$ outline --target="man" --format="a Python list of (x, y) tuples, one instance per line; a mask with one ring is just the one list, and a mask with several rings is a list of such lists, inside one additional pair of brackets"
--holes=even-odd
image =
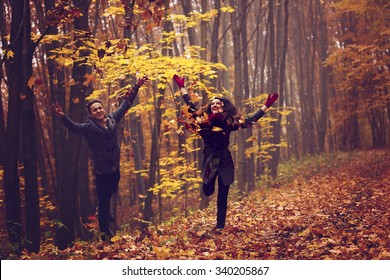
[(89, 114), (88, 120), (82, 123), (76, 123), (66, 116), (58, 102), (52, 106), (55, 113), (69, 130), (85, 137), (92, 155), (92, 159), (94, 167), (95, 179), (98, 201), (98, 215), (99, 227), (103, 241), (109, 241), (113, 235), (109, 228), (109, 222), (114, 220), (110, 214), (110, 201), (112, 196), (118, 189), (118, 185), (120, 177), (120, 149), (116, 134), (117, 130), (118, 124), (132, 104), (137, 94), (139, 89), (146, 81), (148, 77), (138, 78), (137, 83), (126, 93), (126, 97), (117, 110), (109, 114), (106, 114), (101, 100), (97, 99), (93, 99), (87, 103), (87, 107)]

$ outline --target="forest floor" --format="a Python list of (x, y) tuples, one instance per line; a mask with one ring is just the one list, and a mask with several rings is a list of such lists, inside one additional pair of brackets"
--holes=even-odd
[(291, 259), (312, 259), (319, 260), (326, 259), (343, 260), (390, 259), (390, 150), (378, 150), (360, 151), (349, 153), (342, 160), (330, 157), (316, 166), (294, 166), (299, 173), (289, 177), (275, 186), (261, 189), (238, 201), (230, 197), (226, 227), (220, 232), (213, 230), (216, 213), (215, 206), (202, 211), (196, 211), (187, 218), (182, 218), (150, 228), (146, 231), (132, 234), (120, 234), (112, 239), (113, 244), (105, 244), (101, 242), (78, 242), (71, 248), (61, 251), (52, 246), (43, 245), (40, 254), (24, 254), (21, 259), (211, 259), (270, 259), (274, 260)]

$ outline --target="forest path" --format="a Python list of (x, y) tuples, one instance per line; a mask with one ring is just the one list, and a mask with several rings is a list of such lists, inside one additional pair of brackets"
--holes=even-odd
[[(105, 246), (101, 243), (77, 243), (71, 248), (61, 252), (62, 258), (83, 259), (362, 259), (390, 259), (390, 150), (372, 150), (354, 152), (337, 168), (321, 168), (312, 175), (303, 174), (290, 180), (288, 184), (258, 191), (240, 201), (234, 202), (230, 199), (226, 227), (220, 232), (214, 232), (213, 227), (215, 220), (215, 208), (196, 212), (186, 219), (177, 219), (171, 223), (149, 228), (146, 233), (114, 237), (114, 243)], [(53, 258), (52, 253), (41, 253), (41, 258)]]
[(177, 220), (171, 224), (158, 226), (141, 235), (120, 237), (110, 246), (95, 252), (94, 258), (125, 259), (390, 259), (390, 150), (372, 150), (355, 152), (347, 162), (337, 168), (323, 170), (308, 178), (296, 178), (287, 185), (255, 192), (241, 201), (229, 203), (227, 225), (222, 232), (215, 232), (211, 229), (215, 219), (215, 209), (200, 211), (186, 219)]

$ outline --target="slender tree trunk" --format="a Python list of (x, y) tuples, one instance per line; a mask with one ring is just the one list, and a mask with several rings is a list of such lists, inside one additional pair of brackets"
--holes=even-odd
[[(152, 206), (154, 193), (151, 190), (154, 186), (157, 180), (157, 174), (159, 166), (159, 160), (161, 135), (161, 118), (162, 112), (160, 108), (161, 102), (163, 101), (163, 97), (164, 91), (160, 90), (159, 96), (156, 100), (155, 105), (155, 120), (153, 128), (152, 137), (152, 143), (150, 160), (149, 171), (149, 176), (148, 189), (146, 194), (145, 205), (143, 215), (144, 213), (144, 220), (148, 222), (152, 222), (153, 216), (153, 210)], [(147, 224), (143, 224), (143, 228), (147, 226)]]
[(78, 211), (76, 216), (77, 218), (77, 229), (78, 235), (84, 240), (89, 240), (93, 237), (92, 233), (87, 230), (82, 224), (90, 222), (88, 217), (96, 212), (96, 209), (93, 204), (91, 198), (91, 194), (89, 186), (90, 185), (89, 174), (89, 152), (87, 143), (85, 139), (82, 139), (80, 154), (79, 163), (78, 174), (79, 178), (78, 183), (78, 196), (77, 207)]
[[(193, 1), (189, 0), (183, 0), (179, 2), (181, 3), (184, 14), (184, 15), (189, 16), (193, 11), (192, 5)], [(189, 44), (191, 46), (197, 45), (199, 44), (197, 38), (195, 31), (195, 29), (191, 27), (187, 29), (188, 34)]]
[[(269, 38), (269, 56), (270, 78), (270, 84), (269, 92), (273, 92), (275, 88), (277, 90), (278, 82), (277, 62), (276, 60), (277, 52), (275, 35), (275, 31), (274, 12), (275, 4), (273, 0), (269, 2), (268, 18)], [(269, 164), (271, 176), (275, 178), (276, 176), (276, 171), (277, 163), (275, 167), (275, 161), (277, 162), (279, 159), (279, 153), (278, 147), (276, 147), (270, 151), (270, 155), (273, 157)], [(278, 135), (274, 135), (272, 142), (275, 144), (277, 144), (275, 136)], [(273, 133), (277, 128), (274, 126), (278, 124), (274, 124)]]
[[(157, 180), (158, 182), (159, 166), (160, 145), (161, 137), (161, 124), (162, 110), (161, 105), (163, 101), (164, 95), (164, 90), (160, 89), (158, 96), (155, 101), (155, 120), (152, 133), (152, 143), (150, 160), (148, 189), (146, 195), (144, 210), (143, 214), (144, 220), (148, 222), (152, 222), (153, 216), (153, 210), (152, 206), (154, 193), (151, 190), (154, 186)], [(171, 24), (166, 21), (163, 25), (163, 30), (168, 33), (170, 30)], [(168, 49), (164, 47), (163, 55), (168, 55)], [(169, 7), (169, 1), (166, 1), (166, 7)], [(146, 223), (143, 225), (144, 229), (147, 225)]]
[[(203, 21), (201, 24), (200, 31), (200, 39), (201, 37), (200, 43), (201, 47), (205, 50), (200, 53), (200, 56), (202, 60), (207, 60), (207, 46), (209, 42), (208, 43), (207, 36), (207, 26), (206, 22)], [(201, 199), (199, 208), (204, 209), (208, 207), (211, 199), (203, 194), (202, 185), (199, 189), (200, 195), (200, 199)], [(196, 153), (197, 162), (200, 164), (203, 162), (203, 141), (200, 139), (196, 140), (195, 141), (195, 145), (202, 148)], [(206, 13), (208, 9), (208, 2), (205, 0), (201, 0), (201, 5), (202, 13)], [(200, 95), (203, 97), (203, 104), (207, 104), (209, 99), (208, 98), (208, 97), (203, 90)]]
[(24, 30), (23, 25), (25, 0), (16, 0), (12, 2), (12, 22), (11, 24), (10, 49), (14, 54), (10, 62), (7, 75), (9, 82), (9, 88), (8, 109), (5, 144), (6, 153), (4, 159), (4, 181), (5, 201), (8, 233), (11, 244), (15, 245), (20, 254), (23, 247), (22, 241), (23, 239), (23, 227), (19, 185), (18, 162), (19, 142), (21, 119), (21, 95), (23, 91), (23, 86), (19, 79), (23, 76), (23, 46)]
[[(249, 79), (249, 63), (248, 46), (247, 29), (247, 25), (249, 4), (246, 0), (240, 2), (241, 8), (240, 27), (241, 25), (241, 39), (242, 51), (241, 49), (242, 57), (242, 71), (243, 73), (242, 78), (243, 98), (248, 100), (251, 96), (250, 92)], [(246, 176), (247, 186), (247, 192), (250, 192), (254, 190), (255, 173), (254, 168), (254, 158), (253, 154), (248, 157), (244, 156)], [(252, 129), (247, 129), (241, 132), (244, 140), (244, 145), (245, 149), (249, 148), (254, 145), (252, 141), (248, 142), (246, 140), (251, 137), (252, 137), (253, 133)], [(244, 110), (245, 114), (249, 114), (252, 110), (252, 106), (246, 105)]]
[[(279, 79), (279, 85), (278, 90), (279, 94), (278, 105), (283, 106), (284, 101), (285, 89), (286, 67), (286, 61), (288, 42), (288, 23), (289, 13), (288, 4), (288, 0), (284, 0), (284, 5), (279, 5), (279, 14), (284, 14), (283, 22), (278, 22), (279, 26), (284, 26), (277, 29), (281, 30), (277, 33), (284, 35), (279, 37), (282, 42), (278, 44), (281, 47), (278, 53), (279, 61), (277, 64), (279, 65), (279, 71), (278, 75)], [(276, 145), (275, 150), (271, 153), (272, 157), (270, 165), (271, 176), (276, 179), (277, 175), (277, 171), (280, 158), (280, 148), (278, 145), (281, 141), (281, 120), (282, 116), (278, 113), (277, 121), (273, 123), (273, 140)]]
[(289, 71), (286, 72), (290, 74), (289, 81), (290, 81), (288, 94), (286, 90), (286, 94), (285, 103), (287, 108), (294, 108), (292, 113), (286, 117), (287, 121), (286, 123), (287, 135), (287, 140), (289, 159), (293, 156), (297, 159), (300, 159), (301, 157), (300, 149), (301, 145), (299, 134), (299, 127), (297, 123), (297, 114), (298, 110), (296, 110), (297, 106), (294, 102), (295, 93), (294, 92), (295, 84), (294, 86), (293, 81), (291, 67), (291, 61), (289, 64)]
[(24, 12), (25, 12), (23, 28), (24, 28), (23, 59), (23, 73), (22, 80), (24, 97), (22, 103), (22, 109), (21, 113), (22, 123), (23, 165), (24, 163), (25, 191), (26, 230), (26, 248), (32, 252), (38, 252), (40, 247), (40, 214), (39, 203), (38, 182), (36, 134), (35, 123), (34, 100), (34, 94), (32, 88), (27, 86), (28, 80), (33, 76), (32, 61), (34, 47), (31, 40), (30, 9), (29, 2), (26, 0)]
[(315, 89), (314, 85), (315, 79), (315, 72), (316, 50), (317, 30), (317, 26), (315, 18), (315, 12), (313, 6), (313, 0), (311, 0), (309, 4), (309, 25), (310, 35), (308, 36), (306, 35), (307, 48), (310, 52), (304, 56), (304, 62), (306, 66), (306, 74), (305, 72), (306, 79), (306, 83), (305, 88), (307, 104), (308, 115), (306, 116), (309, 151), (308, 149), (310, 155), (314, 155), (317, 149), (316, 146), (316, 119), (314, 99), (315, 93)]
[[(55, 202), (57, 203), (61, 194), (63, 181), (64, 163), (63, 156), (64, 158), (64, 149), (66, 141), (66, 129), (59, 118), (53, 117), (52, 120), (52, 143), (54, 152), (55, 164), (55, 183), (56, 197)], [(64, 71), (57, 69), (56, 63), (49, 58), (46, 63), (47, 65), (48, 74), (51, 78), (49, 80), (50, 98), (52, 103), (59, 102), (62, 108), (66, 108), (65, 99), (66, 94), (65, 90), (64, 75)], [(48, 58), (51, 51), (60, 46), (59, 42), (55, 41), (52, 43), (44, 46), (46, 55)], [(54, 5), (54, 0), (45, 0), (45, 10), (46, 14)], [(52, 35), (58, 34), (58, 30), (57, 27), (51, 27), (47, 34)]]
[[(132, 149), (134, 157), (133, 156), (135, 172), (144, 169), (143, 161), (145, 160), (145, 152), (143, 131), (141, 126), (141, 117), (135, 113), (130, 113), (129, 119), (130, 127), (130, 136)], [(136, 187), (134, 188), (138, 199), (140, 194), (142, 197), (146, 195), (146, 188), (145, 181), (141, 174), (139, 173), (135, 174), (136, 180)], [(126, 2), (130, 9), (125, 9), (126, 13), (126, 17), (132, 18), (132, 15), (130, 11), (134, 7), (135, 1), (128, 1)], [(132, 42), (132, 37), (131, 37), (133, 30), (130, 28), (124, 30), (124, 38), (125, 38)], [(138, 95), (134, 101), (133, 106), (139, 105), (139, 97)], [(140, 203), (140, 211), (143, 211), (142, 207), (142, 203)], [(141, 199), (142, 202), (145, 199)]]
[[(214, 9), (218, 11), (217, 15), (214, 19), (212, 33), (210, 41), (211, 41), (210, 51), (211, 51), (210, 61), (216, 63), (218, 62), (218, 58), (219, 38), (219, 31), (221, 14), (220, 10), (221, 6), (221, 0), (215, 0)], [(211, 85), (217, 89), (219, 89), (218, 84), (218, 80), (219, 79), (215, 78), (211, 80)]]
[(328, 78), (330, 74), (329, 66), (325, 66), (324, 63), (327, 58), (328, 54), (328, 44), (327, 23), (325, 19), (324, 12), (324, 4), (322, 4), (320, 0), (316, 0), (316, 9), (319, 16), (319, 41), (320, 75), (320, 113), (318, 125), (318, 148), (319, 152), (325, 152), (325, 142), (327, 129), (328, 117)]
[[(61, 223), (57, 227), (55, 244), (61, 249), (72, 245), (74, 240), (77, 197), (77, 186), (80, 179), (78, 170), (81, 145), (81, 136), (73, 133), (69, 132), (67, 143), (65, 147), (64, 164), (65, 169), (64, 176), (64, 182), (59, 203), (59, 219)], [(80, 63), (76, 63), (73, 68), (72, 75), (76, 85), (71, 86), (69, 110), (69, 117), (76, 122), (83, 122), (84, 98), (89, 95), (90, 90), (87, 86), (83, 85), (84, 77), (88, 70), (87, 66)], [(79, 6), (82, 12), (83, 16), (74, 21), (75, 29), (84, 32), (89, 32), (88, 23), (88, 7), (89, 3), (82, 0), (75, 0), (74, 3)], [(82, 38), (76, 37), (76, 47), (82, 46)]]
[[(242, 97), (242, 65), (241, 50), (240, 33), (242, 29), (240, 17), (243, 16), (242, 12), (236, 2), (238, 1), (230, 0), (230, 5), (237, 8), (239, 12), (231, 13), (231, 28), (233, 40), (234, 66), (234, 100), (235, 106), (239, 109), (241, 109)], [(244, 194), (246, 190), (245, 188), (246, 184), (245, 154), (245, 137), (244, 133), (238, 133), (237, 137), (238, 145), (238, 149), (236, 161), (237, 161), (237, 178), (239, 189), (240, 195)]]
[[(0, 94), (0, 164), (2, 164), (5, 159), (5, 147), (6, 132), (4, 108), (2, 94)], [(0, 29), (1, 41), (3, 48), (8, 45), (7, 36), (8, 34), (6, 28), (6, 23), (5, 16), (6, 16), (4, 8), (5, 7), (3, 3), (0, 6)], [(4, 76), (2, 64), (0, 64), (0, 88), (2, 88), (2, 83), (4, 79)], [(8, 73), (9, 64), (9, 60), (3, 60), (5, 67), (6, 73)]]

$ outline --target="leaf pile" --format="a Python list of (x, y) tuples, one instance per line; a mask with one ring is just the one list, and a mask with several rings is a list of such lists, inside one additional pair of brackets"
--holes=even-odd
[(338, 259), (390, 259), (390, 152), (386, 150), (356, 152), (350, 161), (339, 167), (317, 173), (311, 177), (295, 177), (290, 183), (277, 188), (272, 188), (254, 192), (240, 202), (229, 202), (227, 222), (226, 228), (219, 232), (213, 229), (216, 215), (215, 208), (199, 211), (187, 218), (150, 228), (146, 231), (133, 235), (120, 235), (113, 238), (113, 244), (107, 245), (100, 243), (77, 243), (70, 249), (60, 251), (52, 247), (43, 249), (39, 255), (31, 254), (24, 255), (23, 259)]

